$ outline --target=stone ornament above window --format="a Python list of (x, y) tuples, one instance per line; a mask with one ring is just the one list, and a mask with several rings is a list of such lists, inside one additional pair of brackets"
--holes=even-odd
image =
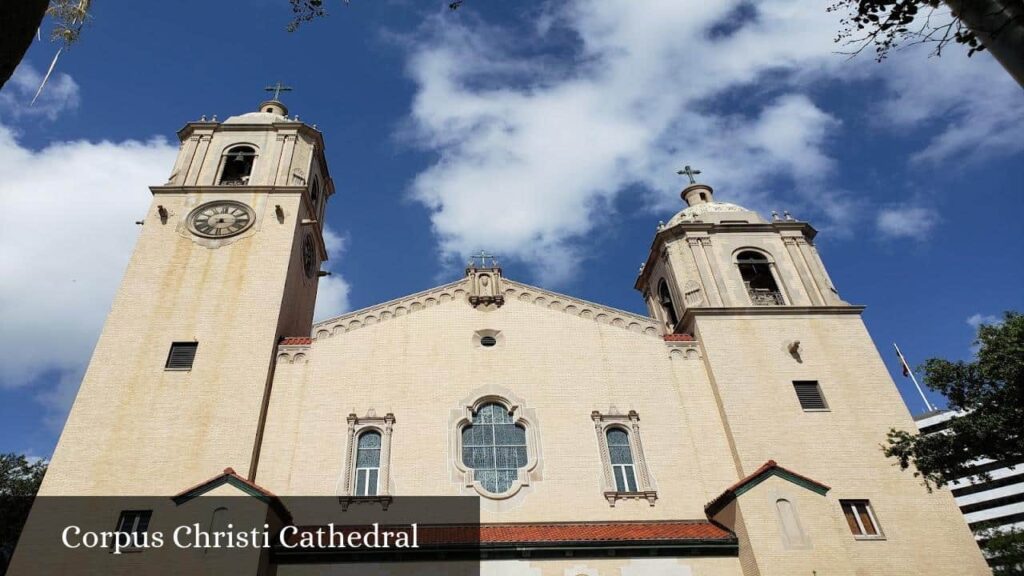
[(392, 433), (395, 417), (391, 412), (380, 418), (371, 409), (366, 416), (360, 417), (353, 413), (348, 416), (348, 438), (345, 462), (339, 482), (339, 500), (343, 509), (347, 509), (352, 503), (373, 502), (380, 503), (386, 510), (391, 501), (390, 480), (390, 457)]
[(508, 394), (484, 394), (457, 410), (453, 410), (450, 452), (455, 469), (454, 478), (466, 490), (471, 490), (490, 500), (506, 500), (514, 497), (525, 487), (540, 479), (538, 426), (533, 410), (524, 408)]
[(617, 500), (624, 499), (646, 499), (652, 507), (657, 499), (656, 488), (647, 466), (640, 437), (639, 417), (637, 412), (632, 410), (627, 414), (621, 414), (612, 408), (612, 413), (606, 414), (594, 411), (590, 414), (594, 423), (604, 472), (602, 480), (603, 493), (610, 506), (614, 507)]

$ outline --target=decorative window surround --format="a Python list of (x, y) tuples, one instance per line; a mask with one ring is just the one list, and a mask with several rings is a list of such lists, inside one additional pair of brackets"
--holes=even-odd
[[(524, 488), (541, 479), (539, 444), (539, 430), (535, 410), (523, 407), (521, 401), (506, 390), (497, 391), (495, 387), (488, 387), (488, 391), (471, 400), (464, 400), (461, 408), (452, 410), (451, 419), (450, 449), (451, 459), (455, 469), (453, 477), (466, 491), (471, 490), (487, 499), (494, 500), (506, 500), (515, 496)], [(512, 422), (524, 428), (526, 432), (527, 456), (526, 465), (517, 469), (517, 477), (507, 491), (500, 493), (493, 493), (484, 489), (480, 482), (475, 479), (474, 469), (464, 463), (462, 457), (462, 430), (472, 424), (473, 416), (483, 405), (494, 403), (504, 406), (511, 415)]]
[[(597, 411), (590, 413), (595, 426), (603, 469), (603, 493), (610, 506), (614, 507), (617, 500), (624, 499), (646, 499), (652, 507), (657, 499), (656, 487), (648, 469), (641, 442), (638, 413), (633, 410), (624, 415), (619, 413), (613, 408), (610, 414), (603, 414)], [(633, 492), (622, 492), (617, 489), (607, 441), (607, 431), (613, 427), (620, 428), (628, 434), (637, 484), (637, 490)]]
[[(371, 408), (365, 417), (359, 417), (354, 413), (348, 414), (348, 436), (345, 463), (340, 480), (339, 501), (344, 511), (353, 503), (379, 503), (385, 511), (393, 500), (390, 491), (390, 454), (392, 434), (395, 418), (393, 414), (389, 413), (382, 417), (377, 416)], [(369, 430), (377, 431), (381, 436), (378, 487), (377, 494), (372, 496), (357, 496), (355, 487), (356, 461), (359, 436)]]

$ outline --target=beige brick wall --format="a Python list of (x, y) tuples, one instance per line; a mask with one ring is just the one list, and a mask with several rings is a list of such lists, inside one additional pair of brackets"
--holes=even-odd
[[(708, 369), (718, 394), (744, 475), (748, 474), (769, 459), (832, 487), (828, 494), (831, 518), (842, 520), (839, 499), (870, 499), (887, 540), (878, 542), (865, 542), (844, 538), (856, 574), (988, 574), (988, 569), (948, 491), (929, 493), (910, 472), (903, 472), (883, 455), (880, 447), (890, 427), (913, 430), (913, 423), (858, 314), (797, 314), (756, 316), (739, 314), (730, 316), (698, 316), (695, 329), (704, 349)], [(826, 412), (806, 412), (801, 409), (792, 387), (792, 380), (818, 380), (830, 409)], [(787, 343), (800, 340), (800, 362), (787, 353)], [(749, 511), (744, 510), (753, 541), (757, 532)], [(770, 573), (768, 559), (757, 556), (764, 574)]]
[[(523, 496), (486, 514), (487, 521), (582, 520), (704, 518), (703, 505), (736, 477), (731, 461), (721, 458), (727, 447), (700, 360), (677, 354), (659, 336), (646, 335), (511, 297), (501, 309), (486, 312), (475, 309), (461, 298), (355, 330), (315, 340), (305, 361), (278, 365), (257, 482), (282, 494), (337, 494), (347, 442), (346, 414), (394, 413), (396, 419), (391, 456), (392, 491), (397, 495), (455, 495), (465, 492), (452, 480), (450, 411), (466, 399), (496, 387), (506, 388), (536, 412), (539, 431), (542, 478), (524, 490)], [(652, 508), (646, 501), (618, 502), (613, 509), (603, 497), (601, 461), (591, 411), (610, 412), (613, 407), (624, 413), (634, 409), (639, 413), (643, 448), (660, 497)], [(482, 329), (500, 330), (502, 343), (490, 349), (474, 346), (474, 331)]]

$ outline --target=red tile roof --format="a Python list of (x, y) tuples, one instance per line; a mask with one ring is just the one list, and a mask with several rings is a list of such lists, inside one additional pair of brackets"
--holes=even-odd
[(734, 536), (722, 527), (704, 520), (690, 521), (630, 522), (593, 522), (536, 524), (485, 524), (480, 527), (480, 538), (482, 543), (567, 542), (618, 542), (651, 541), (718, 540), (731, 540)]
[(668, 342), (685, 341), (695, 341), (695, 339), (692, 335), (688, 334), (667, 334), (663, 336), (664, 341)]
[[(663, 544), (691, 544), (701, 542), (713, 542), (721, 544), (735, 543), (735, 535), (716, 524), (705, 520), (681, 520), (683, 521), (539, 523), (514, 523), (471, 525), (419, 525), (418, 540), (421, 546), (470, 545), (488, 547), (510, 545), (573, 544), (628, 543), (657, 542)], [(328, 528), (322, 526), (304, 526), (289, 540), (297, 542), (302, 534)], [(336, 528), (345, 531), (366, 527), (348, 526)], [(386, 530), (387, 526), (380, 526), (380, 530)]]
[(830, 490), (829, 486), (780, 466), (773, 460), (769, 460), (752, 473), (732, 485), (705, 506), (705, 511), (709, 518), (716, 514), (739, 495), (748, 486), (758, 483), (770, 475), (780, 473), (783, 477), (810, 485), (812, 489), (816, 488), (823, 493)]
[(278, 513), (285, 522), (291, 522), (291, 515), (274, 493), (237, 474), (232, 467), (228, 467), (220, 474), (183, 491), (172, 497), (175, 502), (180, 504), (204, 493), (225, 483), (229, 483), (243, 490), (247, 487), (249, 493), (269, 503)]
[(280, 345), (311, 345), (313, 339), (310, 337), (283, 337), (280, 342)]
[(276, 495), (264, 488), (237, 474), (233, 468), (229, 467), (224, 469), (222, 473), (183, 491), (172, 498), (180, 498), (195, 492), (200, 492), (204, 488), (210, 487), (211, 488), (222, 483), (228, 477), (247, 485), (261, 494), (268, 497), (276, 497)]

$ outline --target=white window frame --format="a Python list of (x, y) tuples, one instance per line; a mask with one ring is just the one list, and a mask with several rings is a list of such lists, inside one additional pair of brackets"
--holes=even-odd
[[(383, 503), (385, 510), (391, 499), (390, 486), (390, 461), (391, 443), (395, 418), (393, 414), (389, 413), (382, 417), (377, 416), (371, 409), (366, 416), (360, 417), (354, 413), (348, 414), (348, 440), (344, 467), (339, 479), (339, 501), (344, 509), (354, 502), (370, 501)], [(377, 492), (373, 495), (360, 495), (356, 493), (356, 480), (358, 472), (370, 468), (357, 468), (358, 441), (362, 434), (373, 430), (381, 435), (380, 457), (378, 463)]]
[[(383, 454), (383, 448), (384, 436), (374, 427), (366, 427), (355, 436), (355, 455), (354, 488), (355, 496), (365, 497), (370, 496), (377, 496), (380, 492), (381, 457)], [(380, 437), (381, 445), (378, 449), (378, 463), (376, 467), (358, 466), (358, 458), (360, 449), (359, 442), (366, 434), (376, 434)], [(359, 494), (359, 476), (361, 472), (365, 474), (367, 480), (364, 486), (365, 494)], [(372, 471), (377, 471), (376, 481), (371, 495), (369, 478)]]
[[(619, 499), (646, 499), (652, 507), (657, 499), (657, 488), (648, 468), (640, 436), (640, 420), (638, 414), (634, 409), (625, 414), (614, 413), (604, 414), (594, 410), (590, 415), (594, 423), (603, 470), (602, 487), (603, 494), (612, 508)], [(633, 469), (637, 491), (620, 491), (615, 480), (614, 467), (628, 465), (612, 465), (607, 440), (607, 431), (612, 428), (619, 428), (626, 432), (631, 452), (633, 463), (629, 466)]]
[[(866, 499), (845, 499), (840, 501), (841, 510), (844, 516), (844, 522), (846, 512), (845, 508), (848, 504), (853, 510), (853, 515), (860, 533), (854, 533), (854, 538), (860, 540), (874, 540), (885, 539), (885, 536), (874, 512), (870, 500)], [(858, 506), (863, 506), (875, 530), (876, 534), (870, 534), (866, 533), (865, 528), (858, 512)]]

